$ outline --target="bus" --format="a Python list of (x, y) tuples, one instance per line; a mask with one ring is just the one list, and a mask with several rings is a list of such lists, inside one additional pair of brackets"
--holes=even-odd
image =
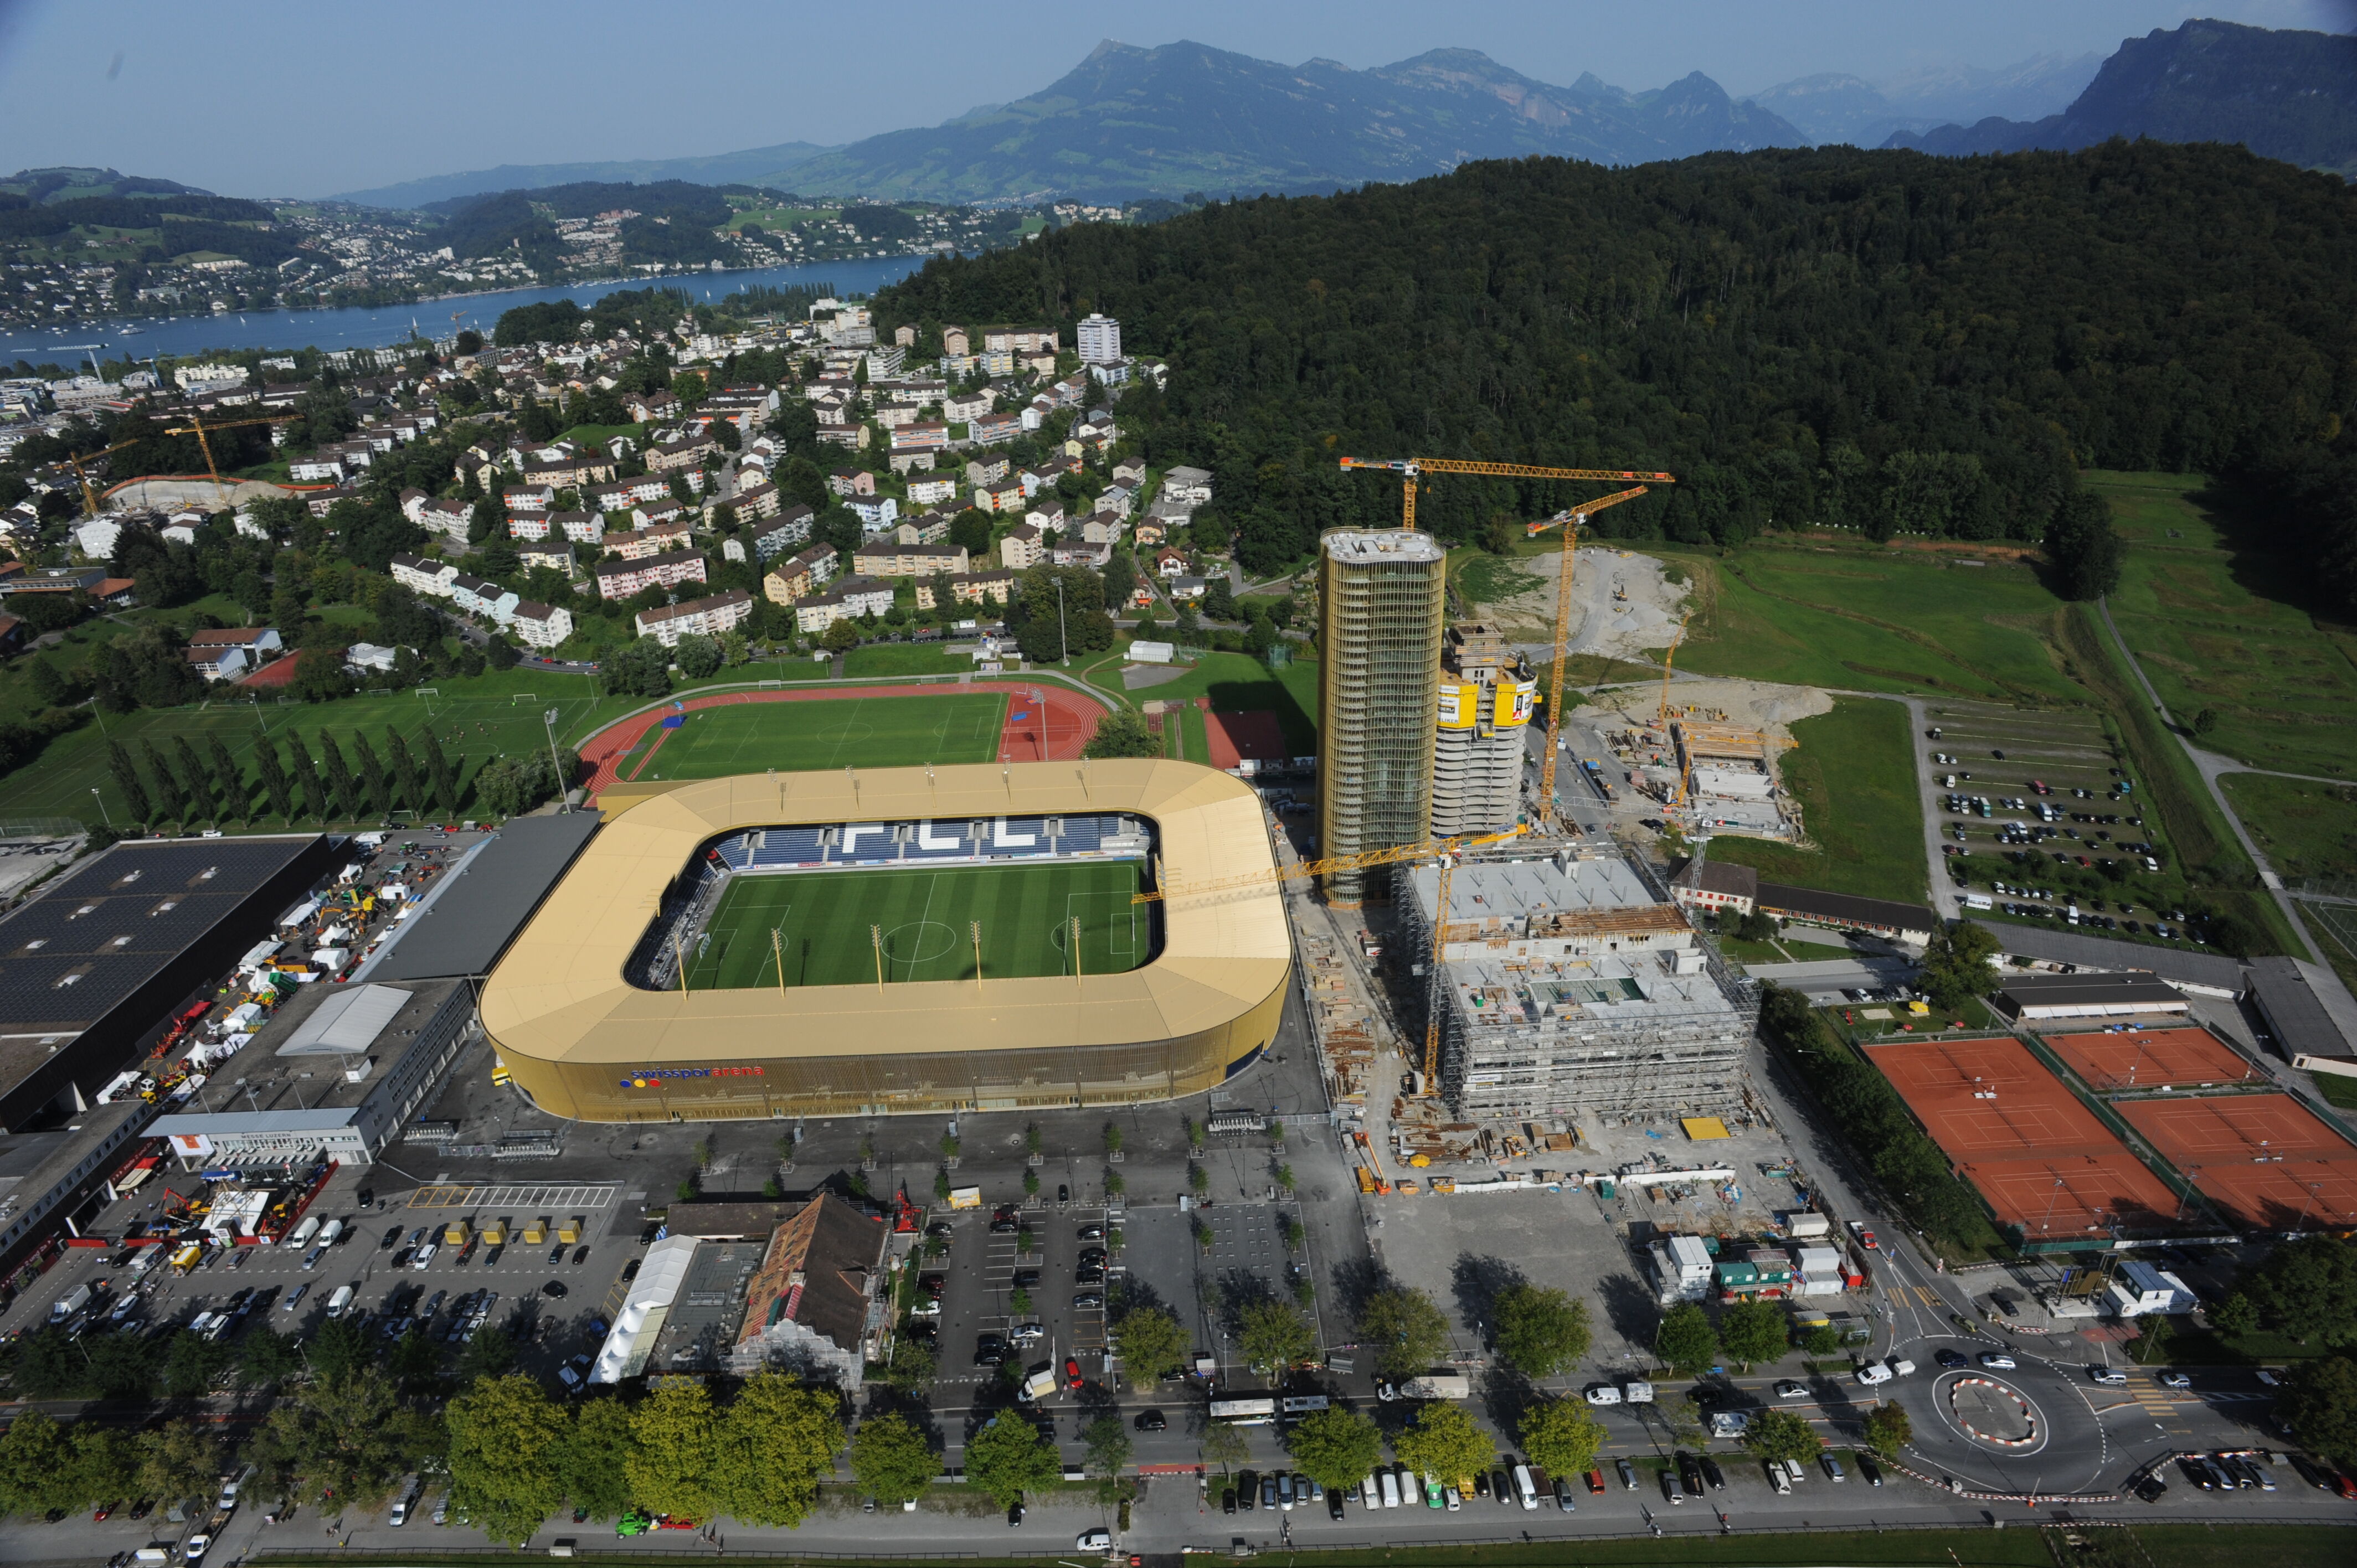
[(1212, 1399), (1209, 1403), (1208, 1414), (1211, 1421), (1227, 1425), (1246, 1426), (1275, 1424), (1278, 1403), (1274, 1397), (1263, 1395), (1223, 1399)]
[(1330, 1404), (1329, 1397), (1323, 1395), (1286, 1396), (1281, 1402), (1282, 1414), (1290, 1421), (1328, 1410)]

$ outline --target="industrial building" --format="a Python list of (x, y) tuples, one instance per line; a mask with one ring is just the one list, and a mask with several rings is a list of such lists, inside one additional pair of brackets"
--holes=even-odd
[[(1429, 534), (1408, 530), (1337, 531), (1320, 538), (1318, 854), (1329, 857), (1426, 841), (1431, 828), (1436, 728), (1433, 719), (1445, 602), (1446, 548)], [(1329, 901), (1347, 908), (1362, 900), (1364, 874), (1349, 870), (1325, 879)]]
[(214, 1067), (195, 1098), (149, 1128), (188, 1169), (301, 1169), (324, 1159), (349, 1165), (371, 1163), (431, 1101), (464, 1047), (477, 1036), (471, 989), (461, 981), (303, 986), (235, 1055)]
[[(1743, 1051), (1753, 1032), (1758, 1004), (1639, 868), (1606, 843), (1572, 843), (1544, 859), (1470, 858), (1453, 871), (1430, 996), (1442, 1014), (1441, 1091), (1460, 1116), (1535, 1116), (1710, 1110), (1740, 1102)], [(1427, 865), (1401, 872), (1412, 950), (1433, 951), (1440, 868)]]
[(1524, 657), (1510, 649), (1501, 632), (1486, 622), (1463, 622), (1448, 628), (1442, 654), (1443, 676), (1438, 687), (1430, 831), (1436, 839), (1488, 833), (1512, 827), (1520, 814), (1520, 779), (1525, 764), (1526, 737), (1536, 693), (1536, 677)]
[(176, 1011), (209, 989), (328, 869), (332, 857), (328, 839), (314, 834), (120, 843), (74, 866), (46, 891), (0, 921), (0, 1126), (14, 1133), (89, 1108), (99, 1091), (170, 1028)]

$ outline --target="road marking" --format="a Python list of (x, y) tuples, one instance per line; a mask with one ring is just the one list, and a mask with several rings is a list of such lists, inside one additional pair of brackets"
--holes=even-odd
[(604, 1208), (613, 1206), (618, 1187), (612, 1185), (544, 1185), (481, 1186), (444, 1184), (420, 1187), (411, 1194), (405, 1207), (415, 1209), (545, 1206), (549, 1208)]

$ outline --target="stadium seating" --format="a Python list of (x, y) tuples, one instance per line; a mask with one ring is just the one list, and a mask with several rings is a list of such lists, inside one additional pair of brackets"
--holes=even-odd
[[(943, 821), (776, 827), (738, 834), (715, 843), (707, 872), (734, 872), (896, 860), (905, 863), (1039, 858), (1103, 853), (1107, 840), (1143, 834), (1141, 823), (1117, 815), (1089, 815), (1052, 819), (1035, 816), (985, 820), (978, 843), (968, 821)], [(847, 828), (857, 830), (847, 854), (844, 843)], [(1050, 834), (1051, 821), (1060, 831)]]

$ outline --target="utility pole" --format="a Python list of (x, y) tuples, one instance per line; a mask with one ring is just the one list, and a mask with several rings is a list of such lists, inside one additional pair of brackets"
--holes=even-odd
[(559, 715), (559, 708), (552, 707), (544, 712), (544, 725), (551, 753), (552, 764), (558, 789), (560, 811), (569, 812), (568, 788), (554, 743), (553, 727)]
[(110, 832), (112, 832), (111, 813), (107, 810), (99, 788), (91, 787), (90, 791), (101, 806), (102, 816)]

